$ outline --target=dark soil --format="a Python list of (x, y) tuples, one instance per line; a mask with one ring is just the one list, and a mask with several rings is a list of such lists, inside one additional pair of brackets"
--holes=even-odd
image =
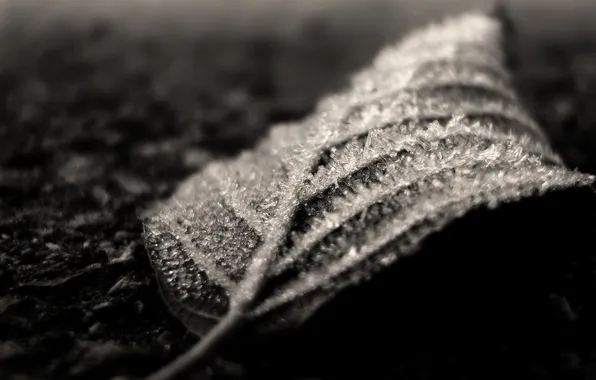
[[(272, 38), (178, 41), (184, 52), (181, 66), (169, 71), (170, 55), (181, 52), (164, 41), (128, 41), (106, 26), (97, 26), (84, 34), (55, 40), (4, 59), (0, 77), (0, 379), (103, 379), (144, 376), (172, 359), (196, 340), (168, 313), (159, 296), (143, 244), (141, 216), (156, 201), (166, 198), (180, 182), (214, 158), (232, 155), (253, 144), (273, 122), (300, 118), (309, 113), (319, 96), (341, 86), (350, 71), (370, 58), (381, 41), (371, 41), (366, 51), (352, 52), (349, 58), (317, 27), (307, 32), (308, 41), (280, 42)], [(487, 378), (482, 371), (455, 371), (453, 363), (490, 372), (492, 366), (501, 368), (505, 378), (520, 374), (533, 379), (596, 379), (596, 340), (590, 340), (596, 320), (596, 309), (588, 297), (581, 297), (596, 281), (596, 262), (586, 256), (560, 272), (570, 280), (551, 297), (555, 306), (549, 311), (559, 323), (548, 325), (553, 338), (550, 342), (548, 355), (518, 356), (513, 361), (504, 353), (481, 351), (484, 357), (457, 350), (428, 354), (423, 350), (409, 352), (411, 360), (393, 361), (387, 358), (375, 364), (376, 372), (405, 379), (443, 378), (451, 374), (463, 379)], [(586, 41), (570, 41), (556, 46), (540, 40), (515, 69), (519, 89), (568, 165), (596, 174), (596, 45)], [(204, 374), (222, 378), (297, 378), (301, 370), (283, 370), (269, 360), (265, 368), (218, 359)], [(586, 232), (596, 226), (594, 219), (586, 221)]]

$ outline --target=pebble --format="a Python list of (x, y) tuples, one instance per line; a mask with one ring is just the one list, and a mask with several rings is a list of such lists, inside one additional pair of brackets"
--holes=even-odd
[(104, 188), (97, 186), (92, 189), (92, 195), (95, 200), (101, 205), (104, 206), (109, 202), (110, 198), (111, 198), (109, 194)]
[(109, 258), (114, 255), (115, 249), (113, 243), (109, 241), (104, 241), (100, 243), (98, 247), (99, 250), (104, 252), (108, 257)]
[(134, 195), (139, 195), (144, 194), (150, 192), (151, 188), (149, 184), (139, 178), (120, 174), (113, 175), (113, 177), (124, 190)]
[(46, 243), (45, 246), (49, 249), (53, 251), (56, 251), (61, 249), (61, 246), (57, 244), (53, 243)]
[(92, 310), (95, 311), (99, 311), (107, 309), (111, 307), (112, 305), (113, 304), (109, 301), (104, 301), (92, 307)]
[(61, 167), (58, 174), (66, 183), (73, 184), (83, 184), (101, 176), (104, 169), (102, 165), (98, 165), (99, 161), (99, 157), (79, 155), (72, 155)]
[(105, 331), (105, 325), (99, 322), (95, 322), (89, 329), (89, 333), (92, 335), (96, 335), (100, 334)]
[(118, 263), (130, 261), (134, 260), (134, 250), (138, 244), (136, 241), (132, 241), (126, 248), (119, 250), (114, 249), (109, 252), (106, 251), (107, 256), (110, 263)]
[(109, 241), (103, 241), (99, 244), (98, 248), (102, 250), (111, 249), (115, 248), (114, 247), (113, 243)]
[(39, 236), (43, 238), (49, 236), (54, 233), (54, 230), (51, 228), (45, 228), (41, 229), (35, 230), (35, 233)]
[(24, 259), (25, 258), (32, 256), (34, 253), (33, 249), (29, 248), (27, 248), (22, 251), (21, 250), (21, 255)]

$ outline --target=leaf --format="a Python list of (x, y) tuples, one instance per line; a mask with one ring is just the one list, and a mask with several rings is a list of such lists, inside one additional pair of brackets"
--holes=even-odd
[(87, 266), (81, 270), (70, 275), (63, 277), (47, 280), (37, 280), (24, 283), (18, 285), (14, 288), (15, 290), (24, 289), (30, 289), (50, 287), (55, 287), (72, 282), (79, 280), (89, 274), (94, 273), (99, 269), (102, 268), (102, 265), (98, 263), (94, 263)]
[(299, 326), (326, 302), (346, 288), (360, 284), (405, 255), (412, 254), (425, 237), (478, 206), (490, 207), (569, 187), (590, 185), (594, 178), (565, 168), (557, 155), (552, 152), (542, 131), (521, 106), (504, 64), (500, 21), (485, 14), (466, 14), (415, 32), (380, 53), (371, 66), (354, 77), (351, 90), (322, 99), (317, 111), (301, 123), (279, 126), (257, 147), (231, 160), (212, 163), (198, 174), (188, 179), (145, 225), (146, 241), (166, 305), (192, 332), (203, 337), (196, 347), (149, 379), (167, 379), (205, 361), (246, 320), (264, 332)]

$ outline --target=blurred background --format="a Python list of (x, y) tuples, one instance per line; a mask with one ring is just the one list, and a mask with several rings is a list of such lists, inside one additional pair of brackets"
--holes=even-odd
[[(223, 86), (230, 89), (232, 102), (246, 100), (264, 100), (254, 107), (268, 107), (273, 100), (276, 106), (265, 111), (268, 120), (255, 123), (266, 124), (307, 112), (321, 95), (344, 85), (349, 74), (371, 60), (380, 47), (397, 39), (413, 27), (470, 9), (490, 9), (495, 0), (411, 0), (407, 1), (377, 0), (364, 1), (352, 0), (290, 1), (273, 0), (233, 1), (201, 0), (174, 0), (166, 2), (154, 0), (99, 1), (81, 0), (2, 0), (0, 8), (2, 23), (0, 46), (4, 71), (15, 66), (19, 71), (55, 77), (68, 72), (71, 77), (63, 80), (70, 83), (92, 80), (104, 91), (125, 85), (131, 91), (151, 92), (175, 107), (181, 118), (196, 121), (201, 118), (197, 98), (206, 97), (214, 90), (221, 97)], [(527, 54), (537, 42), (575, 41), (592, 38), (595, 33), (591, 17), (596, 10), (596, 3), (588, 0), (521, 0), (504, 1), (516, 26), (523, 47), (520, 51)], [(236, 132), (220, 126), (217, 131), (201, 128), (208, 140), (253, 129), (240, 127)], [(241, 76), (251, 76), (250, 83), (235, 84)], [(267, 93), (273, 91), (275, 100), (269, 99)], [(62, 89), (69, 84), (55, 84)]]

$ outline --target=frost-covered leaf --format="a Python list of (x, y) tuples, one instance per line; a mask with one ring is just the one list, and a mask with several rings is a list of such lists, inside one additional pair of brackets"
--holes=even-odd
[(147, 246), (168, 308), (196, 334), (204, 336), (227, 315), (240, 315), (266, 331), (298, 326), (322, 305), (343, 289), (364, 282), (404, 255), (412, 254), (425, 237), (478, 206), (495, 207), (499, 204), (566, 188), (591, 184), (593, 178), (565, 168), (532, 118), (521, 107), (504, 64), (500, 21), (485, 14), (466, 14), (412, 33), (398, 44), (382, 51), (370, 67), (355, 75), (351, 89), (322, 100), (316, 112), (301, 123), (279, 126), (256, 148), (228, 161), (216, 162), (186, 181), (145, 225)]

